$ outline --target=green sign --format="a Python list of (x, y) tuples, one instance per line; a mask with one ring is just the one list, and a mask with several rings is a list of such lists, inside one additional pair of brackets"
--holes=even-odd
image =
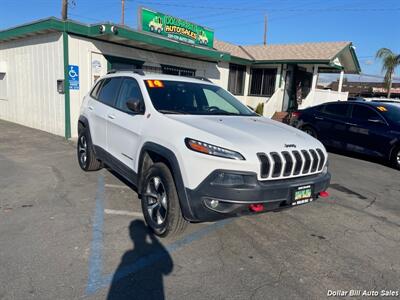
[(157, 12), (141, 7), (139, 13), (141, 30), (154, 33), (172, 39), (189, 44), (205, 46), (213, 48), (214, 32), (206, 28), (184, 20), (172, 16)]

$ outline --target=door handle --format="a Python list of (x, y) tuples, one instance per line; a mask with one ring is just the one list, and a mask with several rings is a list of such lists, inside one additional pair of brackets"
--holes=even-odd
[(324, 118), (323, 117), (319, 117), (315, 116), (314, 118), (318, 120), (324, 120)]
[(93, 111), (94, 110), (93, 106), (88, 106), (88, 109)]
[(111, 119), (115, 119), (116, 118), (115, 115), (110, 115), (112, 114), (108, 115), (108, 118)]
[(351, 123), (349, 122), (345, 122), (346, 125), (353, 126), (357, 126), (357, 124)]

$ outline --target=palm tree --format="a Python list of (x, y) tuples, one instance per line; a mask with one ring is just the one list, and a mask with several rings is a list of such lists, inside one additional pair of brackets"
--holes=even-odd
[(390, 98), (393, 78), (395, 71), (395, 70), (399, 65), (400, 67), (400, 54), (397, 54), (391, 51), (390, 49), (386, 48), (382, 48), (378, 50), (376, 54), (376, 58), (382, 59), (383, 64), (382, 68), (382, 72), (385, 72), (385, 76), (384, 81), (388, 92), (386, 97)]

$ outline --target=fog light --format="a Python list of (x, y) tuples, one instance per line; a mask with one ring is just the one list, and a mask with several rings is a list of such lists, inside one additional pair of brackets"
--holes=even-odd
[(213, 209), (217, 208), (218, 204), (219, 206), (219, 201), (217, 200), (211, 200), (210, 203), (211, 208), (215, 208)]
[(260, 203), (262, 204), (251, 204), (249, 205), (249, 209), (254, 212), (260, 212), (264, 210), (264, 204)]

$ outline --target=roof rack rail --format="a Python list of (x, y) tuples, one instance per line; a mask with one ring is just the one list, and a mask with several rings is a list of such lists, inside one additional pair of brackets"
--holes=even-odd
[(200, 76), (195, 76), (194, 78), (199, 80), (206, 81), (212, 83), (212, 81), (206, 77)]
[(107, 74), (113, 74), (119, 72), (132, 72), (136, 74), (142, 75), (142, 76), (146, 74), (144, 73), (143, 69), (134, 69), (118, 70), (112, 69), (108, 71)]

